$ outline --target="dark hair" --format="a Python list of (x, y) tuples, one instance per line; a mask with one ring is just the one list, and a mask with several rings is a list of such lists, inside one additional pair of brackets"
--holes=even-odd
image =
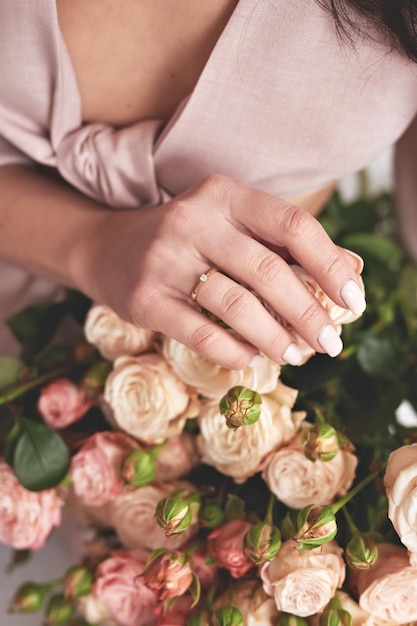
[(333, 14), (338, 31), (341, 36), (353, 42), (356, 34), (369, 36), (368, 27), (375, 27), (383, 35), (390, 46), (417, 62), (417, 0), (318, 0), (319, 4), (330, 10)]

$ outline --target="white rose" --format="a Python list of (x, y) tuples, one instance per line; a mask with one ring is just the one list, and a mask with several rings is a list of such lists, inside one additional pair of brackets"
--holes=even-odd
[(312, 461), (307, 458), (304, 453), (304, 447), (298, 434), (290, 444), (271, 454), (266, 460), (262, 476), (272, 493), (276, 495), (277, 499), (290, 508), (300, 509), (310, 504), (326, 505), (331, 503), (337, 494), (341, 496), (346, 494), (354, 478), (357, 464), (357, 457), (350, 452), (340, 449), (332, 460), (324, 462), (320, 460)]
[(194, 485), (185, 481), (176, 481), (171, 483), (155, 484), (135, 489), (128, 489), (119, 494), (111, 504), (110, 513), (114, 527), (122, 543), (129, 549), (143, 548), (151, 550), (162, 548), (166, 548), (170, 550), (176, 550), (190, 540), (196, 533), (198, 529), (197, 525), (193, 525), (183, 533), (169, 537), (165, 535), (164, 531), (157, 523), (155, 517), (156, 508), (160, 500), (170, 496), (176, 489), (185, 489), (189, 491), (195, 491)]
[(228, 429), (224, 416), (220, 414), (217, 402), (210, 401), (204, 405), (199, 417), (200, 432), (197, 441), (202, 457), (202, 461), (217, 468), (220, 472), (234, 478), (235, 482), (241, 483), (262, 469), (265, 457), (272, 451), (292, 439), (305, 413), (294, 413), (289, 406), (280, 402), (283, 396), (288, 396), (292, 402), (297, 392), (286, 387), (279, 381), (276, 391), (272, 394), (264, 395), (262, 401), (260, 418), (253, 425), (240, 427), (236, 430)]
[(402, 547), (388, 543), (379, 543), (378, 548), (378, 559), (376, 563), (370, 570), (362, 571), (353, 571), (350, 580), (350, 584), (359, 598), (359, 604), (362, 609), (373, 616), (377, 620), (397, 624), (406, 624), (417, 620), (417, 569), (410, 565), (409, 553)]
[(339, 590), (336, 595), (341, 605), (341, 607), (351, 615), (353, 621), (352, 626), (394, 626), (394, 625), (384, 621), (376, 619), (375, 617), (371, 615), (361, 608), (353, 598), (346, 593)]
[(220, 399), (232, 387), (240, 385), (253, 389), (262, 394), (271, 392), (276, 386), (281, 368), (278, 364), (266, 357), (260, 368), (248, 368), (244, 370), (229, 370), (221, 367), (207, 360), (176, 340), (165, 337), (163, 343), (163, 355), (180, 378), (199, 393), (207, 398)]
[(390, 454), (384, 479), (384, 483), (388, 500), (388, 515), (403, 544), (412, 552), (417, 552), (417, 443), (400, 447)]
[(94, 305), (89, 311), (87, 315), (84, 327), (84, 333), (87, 341), (96, 347), (104, 358), (112, 360), (120, 356), (135, 355), (148, 351), (151, 347), (156, 337), (156, 333), (152, 330), (140, 328), (130, 323), (123, 320), (109, 307), (105, 305)]
[(248, 579), (237, 582), (233, 587), (218, 598), (213, 605), (212, 610), (216, 611), (221, 608), (232, 605), (241, 612), (245, 626), (275, 626), (278, 622), (279, 614), (275, 605), (274, 599), (268, 596), (264, 591), (260, 583), (257, 579)]
[(77, 603), (77, 607), (79, 611), (85, 618), (88, 623), (95, 624), (100, 624), (100, 626), (117, 626), (117, 624), (111, 617), (110, 613), (103, 603), (98, 600), (91, 594), (90, 595), (84, 596), (78, 599)]
[(321, 612), (335, 595), (336, 589), (342, 585), (345, 577), (345, 565), (341, 556), (342, 550), (334, 541), (309, 551), (300, 551), (296, 542), (290, 540), (284, 542), (275, 559), (264, 564), (261, 568), (260, 573), (264, 589), (267, 594), (274, 598), (278, 610), (302, 617), (306, 617)]
[(166, 362), (161, 356), (154, 354), (147, 354), (137, 357), (120, 357), (115, 361), (113, 370), (106, 380), (104, 395), (104, 400), (110, 408), (115, 425), (129, 434), (146, 443), (157, 443), (168, 437), (174, 436), (182, 431), (186, 418), (184, 412), (189, 403), (190, 399), (185, 386), (182, 382), (171, 370)]

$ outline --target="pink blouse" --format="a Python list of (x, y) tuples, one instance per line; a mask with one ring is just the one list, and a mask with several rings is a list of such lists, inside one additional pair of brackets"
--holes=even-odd
[[(165, 127), (159, 120), (144, 120), (118, 130), (107, 124), (82, 124), (80, 98), (73, 67), (59, 28), (55, 0), (0, 0), (0, 164), (37, 162), (57, 169), (61, 176), (82, 192), (114, 208), (135, 208), (163, 203), (212, 172), (221, 172), (285, 199), (315, 190), (366, 166), (403, 134), (417, 113), (417, 65), (395, 52), (390, 52), (375, 33), (373, 39), (357, 41), (355, 48), (339, 42), (332, 17), (313, 0), (240, 0), (211, 55), (192, 94), (181, 105)], [(2, 264), (0, 268), (0, 319), (27, 301), (50, 294), (55, 287)]]

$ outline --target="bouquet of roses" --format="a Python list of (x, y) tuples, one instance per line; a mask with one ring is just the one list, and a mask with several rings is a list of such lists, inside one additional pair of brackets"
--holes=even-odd
[[(0, 541), (14, 548), (13, 566), (43, 547), (51, 531), (69, 517), (79, 521), (78, 561), (56, 581), (30, 581), (18, 589), (10, 607), (17, 612), (45, 611), (45, 624), (118, 626), (221, 625), (274, 625), (407, 624), (417, 620), (417, 517), (416, 513), (417, 441), (417, 271), (394, 241), (390, 196), (345, 205), (336, 194), (322, 220), (335, 241), (364, 255), (368, 308), (361, 320), (334, 304), (300, 266), (292, 268), (329, 313), (344, 336), (345, 349), (336, 360), (312, 352), (299, 338), (305, 357), (302, 367), (281, 367), (267, 358), (259, 368), (231, 372), (212, 364), (173, 339), (126, 323), (107, 307), (91, 303), (75, 292), (64, 301), (26, 309), (7, 322), (22, 344), (22, 359), (0, 358)], [(52, 341), (68, 317), (80, 324), (84, 335), (68, 346)], [(404, 425), (404, 411), (410, 413), (415, 422)]]

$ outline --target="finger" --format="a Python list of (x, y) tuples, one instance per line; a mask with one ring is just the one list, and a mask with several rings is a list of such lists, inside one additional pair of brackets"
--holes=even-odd
[[(328, 313), (316, 298), (299, 279), (289, 265), (280, 257), (257, 241), (242, 233), (236, 231), (234, 238), (233, 254), (225, 244), (218, 246), (213, 244), (211, 252), (213, 261), (235, 280), (248, 286), (258, 294), (268, 304), (275, 313), (275, 320), (280, 317), (316, 351), (325, 352), (332, 356), (337, 356), (343, 347), (338, 330)], [(215, 299), (213, 282), (219, 284), (218, 299), (223, 297), (223, 302), (207, 303), (207, 308), (212, 311), (214, 306), (219, 317), (236, 329), (239, 323), (236, 309), (243, 308), (242, 304), (243, 296), (234, 290), (230, 293), (222, 294), (219, 277), (212, 276), (210, 280), (210, 290), (206, 287), (201, 292), (198, 302), (205, 302), (208, 297)], [(245, 303), (246, 309), (245, 314), (253, 323), (253, 334), (239, 330), (247, 339), (264, 351), (265, 337), (260, 338), (263, 333), (271, 332), (269, 339), (274, 342), (272, 346), (274, 350), (282, 346), (283, 337), (277, 337), (276, 327), (271, 324), (271, 315), (261, 314), (257, 305), (247, 299)], [(239, 297), (238, 302), (234, 305), (233, 298)], [(223, 289), (228, 289), (228, 285), (223, 285)], [(238, 255), (237, 250), (245, 251)], [(232, 312), (235, 319), (230, 320)], [(270, 357), (270, 351), (264, 352)], [(225, 319), (227, 313), (229, 321)]]
[(229, 206), (230, 214), (239, 230), (249, 231), (253, 235), (276, 246), (285, 247), (293, 258), (316, 279), (321, 287), (336, 304), (349, 308), (354, 314), (361, 314), (366, 305), (356, 274), (342, 249), (335, 245), (317, 220), (305, 211), (263, 192), (240, 184), (238, 191), (230, 192), (230, 181), (225, 199)]
[(255, 347), (235, 337), (225, 329), (179, 298), (170, 298), (165, 300), (165, 305), (157, 308), (154, 318), (154, 329), (184, 344), (197, 353), (220, 366), (230, 369), (241, 370), (250, 367), (257, 367), (261, 365), (264, 359)]
[(229, 326), (248, 342), (255, 346), (265, 355), (276, 362), (298, 365), (303, 361), (303, 355), (294, 338), (262, 305), (258, 298), (252, 293), (220, 272), (211, 275), (199, 291), (197, 300), (200, 305), (214, 314)]

